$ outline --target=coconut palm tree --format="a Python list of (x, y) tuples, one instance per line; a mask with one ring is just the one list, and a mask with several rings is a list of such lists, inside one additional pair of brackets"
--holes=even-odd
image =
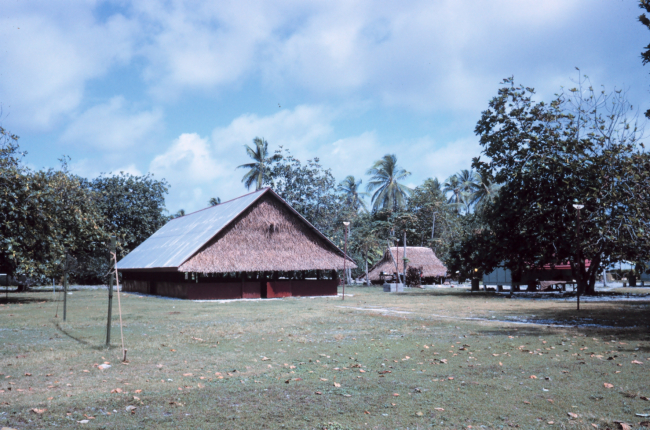
[(221, 203), (221, 199), (218, 197), (212, 197), (211, 199), (210, 197), (209, 204), (211, 206), (215, 206)]
[(256, 137), (253, 140), (255, 147), (253, 148), (245, 144), (246, 151), (250, 158), (254, 160), (254, 162), (238, 166), (237, 168), (244, 168), (249, 170), (242, 179), (248, 190), (255, 182), (257, 190), (261, 189), (264, 182), (265, 175), (268, 175), (268, 168), (270, 163), (281, 158), (281, 156), (277, 154), (270, 157), (268, 155), (268, 142), (262, 138)]
[(387, 154), (381, 159), (375, 162), (372, 168), (367, 171), (367, 174), (371, 176), (371, 180), (366, 187), (368, 191), (375, 191), (372, 197), (373, 206), (374, 210), (380, 208), (396, 210), (405, 206), (406, 201), (412, 190), (406, 186), (398, 182), (412, 174), (397, 165), (397, 159), (396, 155)]
[(350, 205), (355, 211), (359, 211), (361, 209), (367, 212), (367, 206), (363, 198), (369, 195), (368, 193), (359, 191), (362, 183), (362, 180), (357, 181), (354, 176), (350, 175), (345, 178), (338, 186), (337, 190), (345, 195), (346, 203)]
[(492, 203), (496, 198), (501, 187), (501, 185), (492, 182), (490, 179), (481, 177), (479, 188), (474, 192), (471, 204), (475, 206), (475, 210), (480, 211), (488, 204)]
[(458, 173), (456, 175), (459, 183), (461, 195), (461, 201), (465, 206), (466, 213), (470, 211), (470, 207), (474, 199), (474, 195), (481, 185), (481, 179), (479, 175), (472, 170), (463, 169)]
[(446, 195), (450, 193), (452, 194), (448, 199), (447, 203), (456, 206), (457, 212), (459, 207), (462, 203), (462, 197), (461, 195), (462, 191), (462, 187), (458, 176), (455, 174), (446, 179), (443, 184), (442, 192)]

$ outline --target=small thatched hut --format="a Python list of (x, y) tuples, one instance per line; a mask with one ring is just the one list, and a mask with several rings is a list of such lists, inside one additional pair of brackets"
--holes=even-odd
[[(275, 297), (336, 295), (338, 283), (337, 271), (344, 267), (344, 253), (274, 192), (267, 188), (172, 220), (121, 260), (117, 267), (123, 277), (123, 290), (191, 299), (271, 298)], [(347, 267), (356, 267), (355, 263), (347, 256)]]
[[(447, 269), (443, 264), (436, 256), (432, 249), (425, 247), (407, 247), (406, 248), (407, 267), (422, 267), (423, 283), (431, 283), (436, 278), (446, 277)], [(395, 273), (403, 273), (404, 267), (404, 247), (392, 247), (387, 249), (382, 259), (370, 269), (369, 274), (370, 281), (375, 284), (382, 283), (385, 277), (389, 277)]]

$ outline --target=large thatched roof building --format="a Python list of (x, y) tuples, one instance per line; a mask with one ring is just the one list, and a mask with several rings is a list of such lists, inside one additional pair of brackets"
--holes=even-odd
[[(337, 295), (338, 278), (335, 271), (344, 268), (344, 253), (273, 191), (267, 188), (172, 220), (121, 260), (117, 266), (123, 277), (124, 290), (192, 299), (215, 299), (329, 295)], [(353, 261), (347, 256), (347, 267), (356, 267)]]
[[(407, 267), (422, 267), (422, 272), (425, 283), (431, 281), (435, 278), (445, 277), (447, 273), (447, 269), (441, 261), (436, 256), (432, 249), (425, 247), (412, 247), (406, 246)], [(381, 283), (384, 277), (389, 277), (395, 273), (403, 273), (404, 267), (404, 247), (391, 247), (386, 250), (382, 259), (369, 270), (369, 279), (374, 283)]]

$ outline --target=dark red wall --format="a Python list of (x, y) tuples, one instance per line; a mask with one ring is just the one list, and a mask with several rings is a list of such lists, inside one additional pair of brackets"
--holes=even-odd
[(234, 299), (238, 299), (242, 298), (242, 285), (241, 281), (236, 283), (218, 283), (210, 284), (206, 283), (200, 284), (197, 283), (188, 285), (188, 289), (187, 298), (191, 300), (213, 300)]
[(262, 288), (262, 283), (258, 281), (254, 282), (243, 282), (243, 298), (248, 299), (257, 298), (261, 298)]
[(267, 298), (273, 298), (290, 297), (292, 294), (292, 290), (291, 286), (293, 281), (272, 281), (266, 283), (267, 289)]
[(291, 283), (291, 296), (336, 296), (338, 292), (337, 290), (338, 282), (337, 280), (293, 280)]
[(159, 295), (194, 300), (220, 300), (245, 298), (249, 299), (258, 298), (278, 298), (296, 296), (333, 296), (337, 295), (338, 280), (297, 280), (229, 282), (204, 282), (185, 281), (184, 279), (162, 281), (158, 280), (142, 280), (126, 275), (122, 285), (123, 291)]

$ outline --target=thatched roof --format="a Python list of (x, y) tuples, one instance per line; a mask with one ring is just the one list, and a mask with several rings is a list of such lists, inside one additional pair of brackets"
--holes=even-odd
[[(432, 249), (425, 247), (410, 247), (406, 246), (406, 257), (408, 260), (407, 267), (422, 267), (424, 277), (441, 277), (447, 275), (447, 269), (443, 264), (436, 256)], [(369, 272), (369, 279), (375, 281), (380, 280), (380, 273), (383, 272), (389, 274), (396, 272), (402, 273), (403, 269), (404, 247), (392, 247), (387, 249), (383, 257), (378, 263), (373, 266)], [(397, 270), (394, 262), (397, 261)]]
[[(170, 221), (118, 263), (118, 270), (156, 269), (176, 269), (182, 272), (219, 273), (234, 272), (320, 270), (343, 269), (343, 252), (292, 208), (272, 190), (267, 188), (241, 197)], [(348, 256), (347, 267), (357, 267)]]

